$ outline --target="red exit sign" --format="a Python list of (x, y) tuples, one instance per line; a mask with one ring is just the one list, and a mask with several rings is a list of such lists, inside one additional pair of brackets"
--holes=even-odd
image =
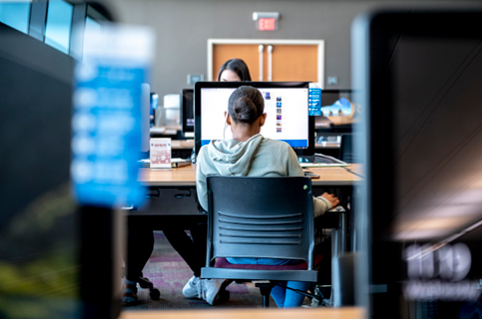
[(259, 18), (258, 21), (258, 29), (262, 31), (271, 31), (275, 30), (275, 26), (276, 20), (275, 18)]

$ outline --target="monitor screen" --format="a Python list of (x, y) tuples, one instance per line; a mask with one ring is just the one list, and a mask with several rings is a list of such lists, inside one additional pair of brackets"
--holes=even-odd
[(351, 132), (352, 124), (359, 120), (360, 107), (357, 107), (352, 101), (352, 90), (322, 90), (321, 103), (321, 109), (322, 115), (316, 117), (315, 128), (318, 132), (325, 133), (338, 133)]
[[(418, 307), (430, 311), (430, 318), (474, 318), (478, 317), (477, 301), (481, 295), (480, 282), (482, 275), (482, 255), (480, 249), (482, 242), (482, 178), (481, 171), (482, 142), (481, 109), (482, 91), (479, 86), (482, 81), (481, 11), (463, 12), (426, 12), (408, 11), (375, 13), (365, 25), (367, 43), (359, 48), (359, 55), (368, 54), (367, 60), (360, 58), (358, 84), (366, 94), (361, 101), (368, 107), (363, 132), (367, 135), (358, 141), (366, 145), (366, 203), (359, 207), (360, 221), (368, 218), (365, 238), (372, 238), (365, 246), (370, 254), (369, 268), (370, 287), (384, 287), (381, 294), (372, 294), (374, 317), (385, 317)], [(359, 33), (353, 38), (364, 39)]]
[(150, 113), (151, 121), (152, 121), (154, 117), (154, 113), (155, 111), (158, 107), (159, 98), (158, 94), (154, 93), (150, 93)]
[(182, 125), (182, 129), (183, 133), (190, 132), (194, 132), (194, 105), (193, 96), (194, 94), (193, 89), (183, 89), (181, 92), (181, 111)]
[[(267, 138), (284, 141), (300, 152), (306, 152), (314, 146), (312, 140), (313, 132), (310, 128), (310, 118), (308, 114), (308, 82), (250, 82), (249, 85), (256, 87), (261, 93), (264, 99), (267, 118), (265, 124), (261, 130), (261, 134)], [(237, 82), (222, 83), (218, 82), (197, 82), (196, 87), (196, 142), (199, 146), (196, 151), (202, 146), (208, 144), (213, 140), (226, 139), (232, 139), (230, 128), (226, 126), (224, 112), (227, 111), (229, 98), (236, 88), (247, 83)]]

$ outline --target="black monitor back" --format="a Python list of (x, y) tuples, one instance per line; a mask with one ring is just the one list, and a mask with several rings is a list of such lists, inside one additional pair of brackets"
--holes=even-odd
[[(475, 314), (477, 297), (469, 297), (482, 275), (480, 247), (482, 243), (481, 220), (481, 168), (480, 163), (482, 139), (481, 128), (482, 109), (479, 105), (482, 95), (478, 84), (482, 82), (482, 12), (480, 7), (468, 9), (378, 11), (358, 19), (354, 28), (354, 87), (361, 89), (358, 102), (367, 108), (366, 115), (360, 130), (363, 134), (355, 141), (365, 166), (366, 185), (361, 188), (355, 219), (361, 251), (368, 251), (366, 262), (358, 264), (359, 281), (357, 297), (369, 308), (371, 303), (364, 296), (371, 296), (373, 318), (405, 318), (404, 313), (420, 311), (420, 318), (436, 317), (453, 318), (460, 316), (466, 310)], [(452, 270), (449, 276), (443, 270), (447, 262)], [(470, 267), (462, 270), (461, 265)]]
[(180, 103), (181, 109), (182, 133), (184, 134), (188, 132), (194, 132), (194, 89), (183, 89), (180, 95), (181, 99)]

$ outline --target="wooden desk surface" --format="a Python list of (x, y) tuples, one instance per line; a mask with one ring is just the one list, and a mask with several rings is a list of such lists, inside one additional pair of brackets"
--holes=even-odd
[(300, 317), (304, 319), (361, 319), (365, 318), (365, 311), (361, 308), (356, 308), (315, 308), (305, 309), (303, 308), (289, 309), (217, 309), (213, 308), (197, 310), (178, 310), (156, 311), (123, 311), (118, 319), (189, 319), (193, 318), (200, 319), (243, 319), (247, 318), (252, 319), (290, 319)]
[(357, 175), (361, 176), (365, 176), (365, 173), (363, 169), (363, 165), (361, 164), (350, 164), (350, 167), (348, 167), (348, 170), (352, 172)]
[[(146, 186), (168, 187), (183, 186), (196, 186), (196, 164), (174, 169), (159, 169), (141, 168), (139, 174), (139, 181)], [(356, 173), (361, 171), (361, 164), (353, 164), (347, 169), (340, 167), (334, 167), (312, 168), (306, 169), (321, 177), (318, 179), (312, 179), (312, 186), (348, 186), (353, 184), (362, 180), (360, 176), (351, 172), (350, 170)]]
[(143, 185), (148, 186), (160, 186), (164, 187), (175, 186), (196, 186), (196, 165), (189, 165), (180, 168), (166, 169), (160, 169), (140, 168), (139, 173), (139, 180)]

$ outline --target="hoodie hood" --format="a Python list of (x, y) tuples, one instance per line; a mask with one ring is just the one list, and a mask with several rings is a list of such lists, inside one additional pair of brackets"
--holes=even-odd
[(229, 176), (246, 176), (250, 170), (251, 160), (253, 156), (257, 153), (259, 147), (263, 139), (262, 135), (258, 134), (253, 136), (245, 142), (240, 142), (232, 139), (230, 140), (220, 140), (211, 142), (208, 146), (208, 151), (209, 157), (212, 161), (213, 164), (220, 175)]

